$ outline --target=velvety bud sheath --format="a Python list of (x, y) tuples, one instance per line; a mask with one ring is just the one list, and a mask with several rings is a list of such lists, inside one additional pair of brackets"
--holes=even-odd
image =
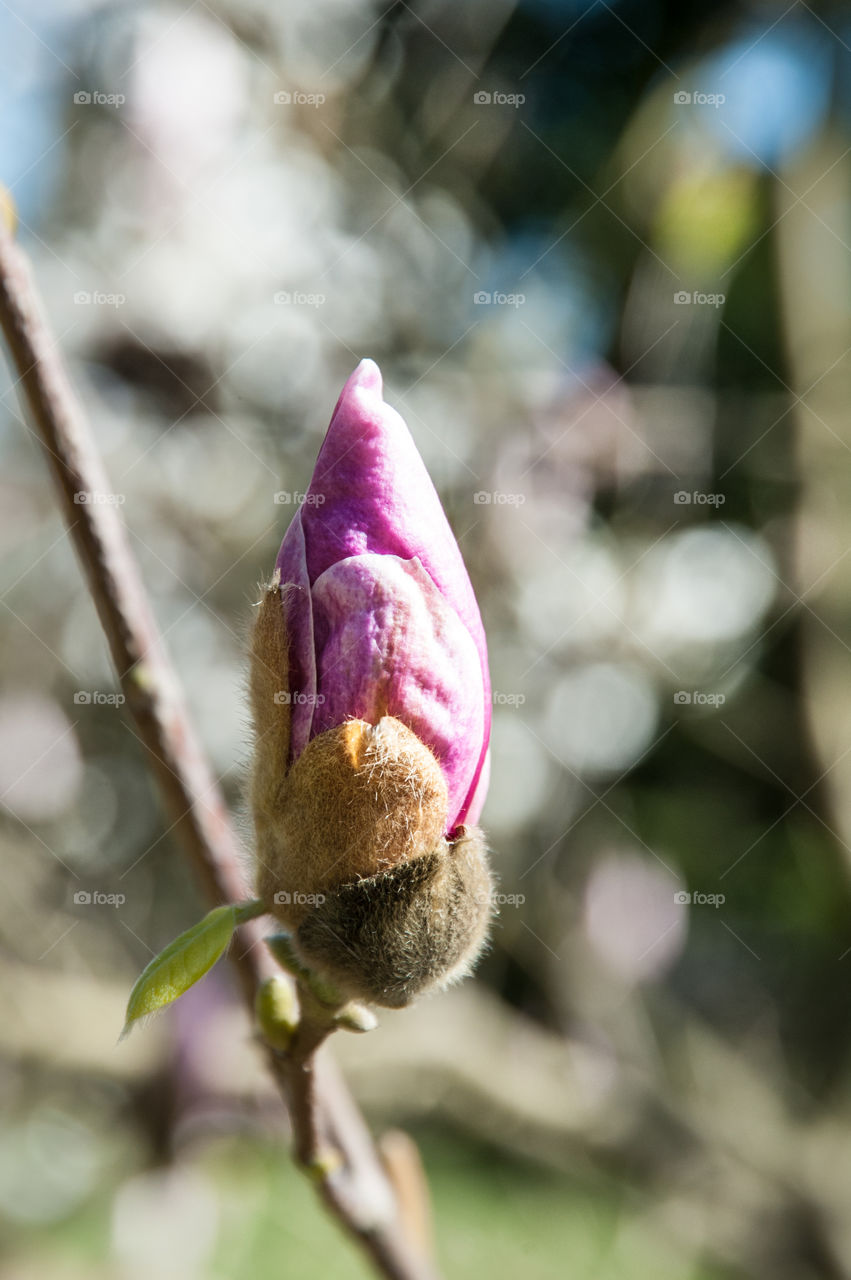
[(337, 404), (309, 488), (281, 546), (274, 577), (259, 606), (252, 642), (251, 693), (256, 735), (251, 797), (257, 837), (258, 892), (287, 926), (303, 959), (346, 993), (394, 1007), (467, 972), (483, 944), (491, 914), (491, 884), (483, 835), (473, 826), (485, 801), (491, 699), (484, 632), (468, 574), (436, 493), (403, 419), (383, 401), (380, 371), (364, 359), (349, 379)]

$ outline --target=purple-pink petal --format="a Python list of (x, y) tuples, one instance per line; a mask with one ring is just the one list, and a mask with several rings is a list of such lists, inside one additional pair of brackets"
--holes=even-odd
[[(483, 772), (490, 731), (490, 688), (485, 638), (475, 597), (460, 552), (427, 471), (401, 416), (383, 402), (381, 373), (373, 361), (364, 359), (347, 381), (334, 412), (305, 501), (287, 532), (278, 560), (282, 583), (297, 584), (285, 602), (291, 646), (292, 688), (310, 696), (293, 705), (292, 755), (297, 756), (312, 736), (350, 716), (372, 719), (368, 672), (391, 693), (400, 710), (384, 709), (407, 723), (434, 750), (445, 771), (451, 794), (450, 828), (478, 816), (487, 780)], [(430, 632), (413, 598), (412, 582), (434, 613), (434, 631)], [(463, 652), (463, 692), (450, 668)], [(394, 562), (384, 573), (373, 562), (384, 558)], [(404, 640), (402, 619), (412, 628), (409, 642)], [(312, 694), (327, 699), (314, 708)], [(370, 562), (360, 571), (355, 567), (360, 558)]]
[(484, 805), (490, 781), (491, 765), (490, 750), (487, 750), (477, 781), (468, 801), (465, 813), (456, 819), (456, 824), (459, 825), (463, 822), (470, 826), (475, 825), (478, 821)]
[(298, 757), (312, 736), (312, 721), (317, 688), (312, 604), (305, 549), (305, 541), (300, 508), (290, 525), (278, 556), (276, 567), (280, 573), (283, 605), (289, 649), (290, 668), (289, 691), (291, 698), (291, 735), (290, 752), (293, 759)]
[(472, 787), (484, 730), (484, 715), (478, 654), (470, 634), (417, 560), (404, 560), (388, 555), (367, 554), (339, 561), (318, 578), (312, 588), (318, 690), (324, 699), (315, 709), (312, 734), (320, 733), (351, 716), (375, 723), (385, 714), (401, 720), (428, 746), (442, 766), (449, 793), (448, 829), (452, 829)]

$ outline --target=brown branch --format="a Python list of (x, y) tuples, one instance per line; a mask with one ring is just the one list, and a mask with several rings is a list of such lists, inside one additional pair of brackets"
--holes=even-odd
[[(214, 904), (238, 901), (246, 896), (238, 846), (221, 793), (197, 741), (174, 670), (163, 647), (117, 505), (91, 498), (111, 493), (104, 468), (40, 310), (26, 259), (4, 228), (0, 226), (0, 322), (36, 435), (44, 447), (58, 499), (107, 639), (129, 712), (147, 751), (169, 822), (193, 865), (206, 897)], [(397, 1202), (361, 1116), (330, 1059), (316, 1056), (316, 1030), (308, 1025), (298, 1031), (297, 1042), (285, 1056), (268, 1049), (269, 1066), (289, 1106), (298, 1158), (304, 1167), (312, 1167), (325, 1205), (364, 1248), (379, 1273), (394, 1280), (437, 1280), (436, 1272), (405, 1232)], [(256, 922), (243, 926), (230, 952), (251, 1012), (258, 986), (273, 970)], [(339, 1153), (339, 1168), (315, 1174), (322, 1142)]]

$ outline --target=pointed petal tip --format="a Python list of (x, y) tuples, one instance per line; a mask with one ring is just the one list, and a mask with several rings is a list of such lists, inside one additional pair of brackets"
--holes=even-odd
[(377, 363), (369, 358), (363, 358), (358, 365), (348, 380), (348, 387), (353, 388), (360, 388), (373, 392), (381, 397), (383, 393), (383, 382), (381, 372)]

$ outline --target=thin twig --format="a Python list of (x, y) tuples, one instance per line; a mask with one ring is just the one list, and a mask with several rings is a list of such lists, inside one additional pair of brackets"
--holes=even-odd
[[(102, 463), (39, 307), (27, 262), (5, 229), (0, 226), (0, 323), (36, 435), (44, 448), (62, 511), (104, 630), (129, 711), (147, 751), (169, 822), (192, 862), (206, 896), (215, 904), (239, 901), (247, 895), (237, 842), (224, 801), (195, 736), (178, 682), (159, 635), (117, 506), (101, 499), (111, 491)], [(364, 1123), (331, 1059), (316, 1053), (316, 1030), (305, 1026), (296, 1045), (285, 1056), (268, 1049), (269, 1066), (289, 1106), (297, 1154), (302, 1165), (315, 1167), (323, 1141), (341, 1156), (340, 1166), (316, 1176), (321, 1196), (331, 1212), (362, 1245), (379, 1273), (393, 1280), (438, 1280), (435, 1270), (406, 1235), (395, 1198)], [(256, 922), (242, 926), (230, 952), (252, 1012), (257, 987), (272, 971)]]

